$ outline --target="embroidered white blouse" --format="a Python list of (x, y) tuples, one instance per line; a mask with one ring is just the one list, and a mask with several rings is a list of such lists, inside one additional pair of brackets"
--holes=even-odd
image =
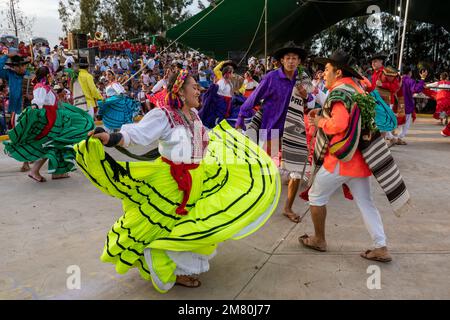
[(218, 95), (224, 96), (227, 97), (232, 97), (232, 94), (233, 92), (231, 84), (223, 78), (217, 82), (218, 87)]
[(205, 151), (202, 141), (207, 138), (203, 131), (203, 126), (199, 118), (194, 123), (194, 135), (190, 129), (182, 125), (175, 125), (170, 121), (167, 112), (160, 108), (155, 108), (146, 114), (139, 123), (123, 125), (120, 132), (123, 136), (125, 148), (133, 144), (139, 145), (148, 146), (158, 141), (159, 144), (158, 148), (160, 155), (176, 163), (199, 163), (201, 160)]
[(257, 88), (259, 84), (258, 82), (254, 80), (250, 81), (249, 81), (246, 79), (245, 78), (243, 85), (245, 88), (245, 90), (253, 90)]
[(120, 84), (116, 82), (112, 82), (114, 83), (108, 85), (105, 90), (107, 98), (108, 97), (109, 97), (122, 94), (126, 92), (125, 91), (124, 87)]
[(57, 98), (53, 91), (49, 90), (48, 91), (43, 87), (39, 87), (33, 90), (33, 99), (31, 103), (36, 105), (41, 109), (44, 105), (48, 106), (52, 106), (55, 105)]

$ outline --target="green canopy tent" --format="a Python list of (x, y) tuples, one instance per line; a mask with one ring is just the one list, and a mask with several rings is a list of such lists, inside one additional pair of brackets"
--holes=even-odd
[[(266, 29), (265, 28), (265, 5), (267, 1), (267, 44), (270, 52), (291, 40), (299, 44), (340, 21), (352, 17), (367, 15), (369, 6), (376, 5), (383, 11), (393, 13), (397, 1), (393, 0), (298, 0), (222, 0), (182, 23), (167, 31), (166, 37), (184, 44), (189, 47), (219, 59), (227, 59), (235, 53), (247, 53), (251, 55), (264, 55)], [(450, 1), (442, 0), (410, 0), (409, 9), (409, 19), (438, 24), (450, 31), (450, 20), (448, 16), (450, 9)], [(404, 7), (407, 1), (403, 1)]]

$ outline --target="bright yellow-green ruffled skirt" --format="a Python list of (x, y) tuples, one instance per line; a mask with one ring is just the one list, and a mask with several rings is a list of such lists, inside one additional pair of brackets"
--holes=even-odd
[[(137, 267), (144, 279), (151, 280), (158, 291), (166, 291), (152, 281), (158, 279), (158, 283), (170, 283), (175, 281), (176, 264), (167, 256), (166, 251), (188, 251), (204, 255), (208, 255), (214, 252), (218, 243), (231, 239), (240, 239), (258, 230), (270, 217), (276, 208), (280, 195), (280, 179), (277, 167), (266, 153), (249, 139), (231, 127), (227, 122), (223, 121), (209, 133), (210, 139), (207, 154), (198, 168), (190, 171), (193, 183), (187, 207), (188, 215), (184, 216), (177, 215), (175, 211), (182, 201), (183, 195), (170, 172), (170, 166), (160, 159), (152, 162), (117, 162), (127, 173), (115, 181), (114, 174), (109, 162), (105, 158), (105, 151), (99, 140), (95, 139), (84, 141), (75, 146), (77, 163), (82, 170), (95, 186), (108, 195), (122, 199), (124, 214), (112, 227), (108, 233), (101, 261), (115, 263), (118, 274), (126, 273), (130, 268)], [(146, 248), (151, 250), (151, 266), (148, 266), (143, 253)]]

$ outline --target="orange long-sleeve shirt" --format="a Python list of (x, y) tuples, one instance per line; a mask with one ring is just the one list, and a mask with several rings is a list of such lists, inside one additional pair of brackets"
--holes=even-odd
[[(341, 161), (333, 155), (330, 154), (328, 150), (325, 156), (323, 165), (325, 169), (331, 173), (333, 173), (338, 163), (340, 167), (338, 172), (342, 176), (347, 176), (357, 178), (370, 177), (372, 174), (361, 153), (358, 149), (350, 161), (346, 162)], [(347, 129), (349, 125), (350, 116), (343, 102), (336, 102), (332, 105), (331, 118), (326, 119), (326, 118), (321, 119), (318, 124), (319, 128), (322, 128), (325, 134), (333, 136), (330, 142), (331, 145), (344, 138)], [(357, 86), (351, 78), (344, 78), (337, 81), (334, 86), (330, 90), (330, 92), (339, 85), (346, 84), (350, 85), (360, 93), (362, 93), (361, 87)]]

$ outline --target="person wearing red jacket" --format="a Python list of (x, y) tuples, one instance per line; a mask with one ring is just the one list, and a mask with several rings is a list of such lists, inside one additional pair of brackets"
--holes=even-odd
[[(369, 94), (377, 89), (380, 95), (386, 103), (392, 110), (396, 99), (395, 93), (400, 89), (400, 82), (398, 76), (396, 81), (386, 74), (392, 73), (394, 71), (389, 69), (386, 73), (384, 63), (387, 59), (387, 55), (383, 53), (378, 53), (371, 57), (371, 61), (373, 72), (371, 78), (370, 83), (365, 83), (366, 90)], [(395, 145), (397, 142), (395, 138), (391, 132), (383, 132), (382, 136), (390, 141), (387, 143), (391, 146)]]
[(18, 46), (19, 54), (20, 56), (25, 57), (31, 56), (30, 47), (25, 45), (26, 44), (22, 41), (21, 41)]
[(440, 81), (427, 85), (432, 88), (437, 89), (436, 91), (428, 88), (427, 87), (424, 91), (425, 94), (436, 100), (437, 104), (436, 111), (433, 116), (436, 120), (440, 120), (443, 125), (448, 125), (448, 118), (450, 115), (450, 85), (449, 76), (447, 72), (445, 72), (440, 75)]
[[(397, 94), (401, 87), (399, 71), (393, 67), (389, 66), (387, 67), (383, 67), (381, 74), (378, 74), (378, 77), (375, 83), (376, 87), (382, 98), (391, 109), (393, 109), (394, 113), (400, 113), (400, 116), (397, 116), (398, 125), (404, 124), (404, 112), (399, 112), (398, 107), (398, 98)], [(399, 142), (391, 132), (386, 132), (386, 138), (390, 142), (387, 144), (391, 147)], [(372, 81), (373, 84), (373, 78)]]
[(378, 54), (372, 57), (372, 63), (373, 73), (371, 79), (371, 86), (367, 86), (367, 92), (371, 92), (377, 89), (379, 90), (381, 95), (384, 99), (387, 104), (393, 107), (396, 102), (396, 95), (400, 88), (400, 82), (399, 71), (394, 68), (389, 66), (387, 67), (384, 66), (384, 60), (386, 60), (386, 56), (382, 54)]
[(393, 67), (389, 66), (384, 68), (379, 78), (376, 82), (377, 89), (378, 89), (381, 95), (385, 100), (386, 103), (392, 107), (394, 107), (396, 103), (397, 98), (397, 94), (400, 89), (401, 85), (400, 84), (400, 80), (399, 71)]
[(117, 43), (112, 43), (111, 46), (111, 51), (112, 51), (115, 56), (117, 53), (116, 51), (118, 50)]
[(118, 50), (120, 51), (121, 55), (125, 49), (125, 47), (124, 42), (119, 42), (118, 45)]
[(379, 53), (371, 57), (371, 60), (372, 68), (373, 72), (371, 78), (371, 86), (368, 86), (366, 90), (370, 93), (376, 89), (377, 89), (377, 82), (381, 79), (382, 73), (384, 69), (384, 62), (387, 58), (385, 54), (381, 53)]
[(125, 41), (123, 41), (123, 48), (126, 49), (131, 49), (131, 43), (127, 40)]

